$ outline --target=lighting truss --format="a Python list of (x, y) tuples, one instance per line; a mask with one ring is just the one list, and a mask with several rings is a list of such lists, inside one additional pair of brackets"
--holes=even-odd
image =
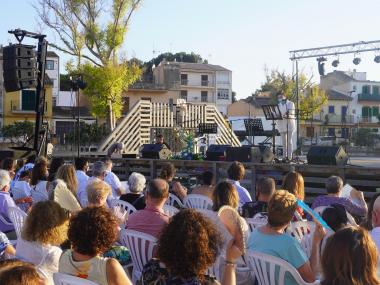
[(297, 50), (289, 51), (290, 55), (290, 60), (294, 61), (295, 60), (303, 59), (308, 58), (316, 58), (324, 56), (333, 56), (343, 54), (354, 54), (373, 51), (380, 51), (380, 40), (373, 41), (362, 41), (354, 43), (322, 47)]

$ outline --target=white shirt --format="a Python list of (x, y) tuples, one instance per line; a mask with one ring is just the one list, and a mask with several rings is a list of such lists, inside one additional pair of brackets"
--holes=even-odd
[(59, 247), (50, 245), (43, 245), (39, 243), (35, 242), (31, 242), (20, 239), (18, 239), (16, 249), (16, 257), (21, 259), (32, 263), (42, 269), (44, 273), (48, 276), (49, 280), (52, 281), (53, 273), (58, 272), (59, 261), (62, 251)]
[(287, 99), (285, 103), (280, 102), (278, 105), (280, 110), (283, 117), (287, 116), (286, 113), (289, 112), (289, 119), (277, 120), (277, 128), (280, 133), (283, 132), (287, 132), (287, 128), (289, 132), (290, 132), (294, 131), (296, 127), (295, 122), (295, 106), (293, 102)]
[(36, 185), (31, 186), (31, 196), (33, 200), (33, 204), (38, 203), (36, 202), (44, 201), (48, 200), (47, 181), (40, 180)]
[[(15, 181), (13, 188), (12, 194), (15, 201), (19, 199), (27, 197), (31, 197), (31, 188), (28, 182), (27, 181), (17, 180), (19, 181)], [(18, 206), (23, 210), (26, 212), (30, 205), (28, 204), (30, 203), (20, 203)]]
[(78, 186), (77, 197), (83, 207), (82, 201), (87, 201), (87, 195), (86, 188), (89, 178), (89, 177), (85, 172), (81, 170), (77, 170), (76, 172), (76, 176), (78, 181)]
[(105, 182), (110, 185), (110, 186), (112, 189), (112, 193), (113, 197), (118, 198), (121, 196), (119, 195), (117, 195), (117, 191), (115, 190), (119, 189), (122, 190), (122, 185), (118, 177), (111, 171), (106, 171), (106, 175), (104, 179), (104, 183)]

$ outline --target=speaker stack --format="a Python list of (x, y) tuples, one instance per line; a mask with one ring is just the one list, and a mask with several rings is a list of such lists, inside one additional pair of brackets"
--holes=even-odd
[(332, 165), (343, 166), (347, 164), (348, 158), (348, 157), (345, 151), (342, 146), (312, 146), (309, 151), (307, 155), (307, 160), (309, 164), (314, 165)]
[(206, 152), (206, 156), (205, 160), (212, 161), (222, 161), (226, 160), (226, 152), (229, 147), (232, 147), (229, 145), (218, 145), (214, 144), (209, 146)]
[(269, 147), (265, 146), (243, 146), (239, 147), (231, 147), (227, 148), (226, 155), (226, 160), (229, 161), (249, 162), (260, 163), (268, 163), (273, 161), (274, 157), (274, 155)]
[(167, 147), (165, 144), (144, 144), (140, 150), (141, 158), (158, 159), (169, 159), (171, 152)]

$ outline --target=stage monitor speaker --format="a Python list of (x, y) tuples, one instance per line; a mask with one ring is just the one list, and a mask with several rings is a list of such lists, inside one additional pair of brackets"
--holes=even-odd
[(266, 146), (244, 146), (240, 147), (231, 147), (227, 148), (226, 155), (226, 160), (229, 161), (249, 162), (262, 163), (268, 163), (273, 161), (274, 157), (274, 156), (270, 148)]
[(161, 144), (144, 144), (141, 149), (141, 158), (160, 159), (169, 159), (171, 152), (164, 144), (160, 145)]
[(307, 155), (307, 160), (309, 164), (320, 165), (334, 165), (343, 166), (347, 164), (348, 158), (348, 157), (345, 151), (342, 146), (312, 146), (309, 151)]
[(226, 156), (226, 152), (227, 148), (232, 147), (229, 145), (218, 145), (214, 144), (209, 146), (206, 152), (206, 156), (205, 160), (212, 161), (221, 161), (225, 160)]

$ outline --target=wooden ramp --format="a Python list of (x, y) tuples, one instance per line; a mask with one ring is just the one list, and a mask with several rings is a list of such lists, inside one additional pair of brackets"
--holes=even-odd
[(150, 128), (173, 128), (196, 129), (200, 123), (217, 123), (219, 136), (216, 140), (217, 144), (230, 144), (233, 146), (239, 146), (241, 145), (238, 139), (231, 129), (229, 124), (218, 110), (215, 105), (209, 104), (186, 104), (179, 106), (171, 106), (167, 103), (153, 103), (149, 100), (139, 100), (129, 112), (119, 123), (109, 136), (105, 138), (98, 148), (98, 152), (106, 152), (113, 143), (124, 143), (125, 148), (122, 152), (127, 153), (137, 153), (141, 145), (150, 143)]

